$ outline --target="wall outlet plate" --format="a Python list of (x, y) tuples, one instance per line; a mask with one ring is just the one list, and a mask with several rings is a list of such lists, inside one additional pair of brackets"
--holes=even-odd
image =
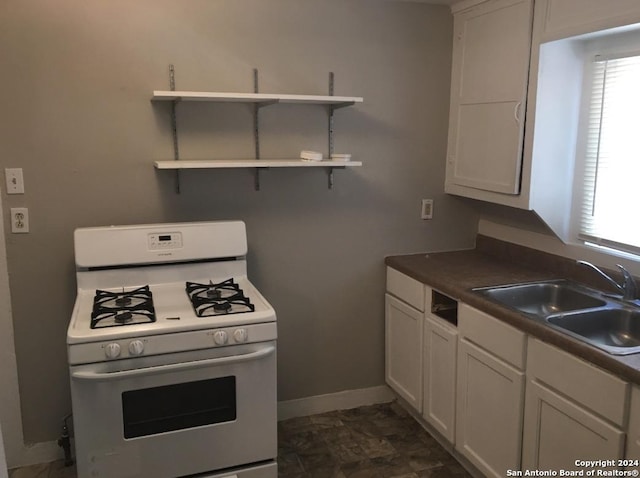
[(421, 216), (422, 219), (432, 219), (433, 217), (433, 199), (422, 199)]
[(10, 208), (11, 224), (11, 233), (29, 233), (29, 221), (28, 208)]

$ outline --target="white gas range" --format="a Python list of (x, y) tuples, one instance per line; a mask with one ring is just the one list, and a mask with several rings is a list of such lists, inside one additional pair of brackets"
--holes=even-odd
[(246, 264), (247, 242), (244, 222), (228, 221), (89, 228), (77, 229), (74, 236), (78, 292), (67, 334), (78, 478), (101, 477), (178, 477), (195, 475), (205, 477), (269, 478), (277, 477), (276, 384), (276, 313), (247, 277)]

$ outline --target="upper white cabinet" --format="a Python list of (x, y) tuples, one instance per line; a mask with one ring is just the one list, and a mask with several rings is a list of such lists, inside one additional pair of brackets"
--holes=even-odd
[(389, 386), (395, 391), (415, 409), (420, 413), (422, 409), (422, 349), (424, 312), (424, 286), (419, 282), (391, 268), (387, 268), (387, 293), (385, 297), (385, 379)]
[(560, 239), (566, 242), (574, 240), (571, 221), (574, 182), (580, 159), (579, 141), (585, 66), (584, 43), (593, 37), (640, 27), (640, 0), (466, 0), (453, 5), (454, 27), (448, 154), (446, 168), (445, 192), (535, 212)]
[(549, 41), (636, 23), (640, 23), (640, 1), (634, 0), (538, 0), (536, 7), (542, 9), (544, 13), (543, 41)]
[(533, 4), (531, 0), (490, 0), (454, 14), (454, 35), (450, 115), (445, 192), (484, 199), (482, 192), (487, 191), (507, 195), (517, 195), (520, 191), (520, 176), (522, 157), (524, 122), (531, 42)]

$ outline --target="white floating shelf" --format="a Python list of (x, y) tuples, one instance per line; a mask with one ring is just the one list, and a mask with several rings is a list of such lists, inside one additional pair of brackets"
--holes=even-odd
[(173, 170), (182, 169), (213, 169), (246, 168), (277, 168), (300, 167), (330, 168), (339, 167), (353, 167), (362, 166), (362, 162), (356, 161), (336, 161), (332, 160), (314, 161), (307, 161), (299, 159), (233, 159), (231, 160), (183, 160), (155, 161), (154, 165), (156, 169), (169, 169)]
[(233, 102), (264, 103), (266, 104), (277, 103), (316, 104), (323, 104), (337, 106), (347, 106), (363, 102), (363, 97), (329, 96), (278, 94), (244, 93), (205, 92), (191, 91), (183, 91), (157, 90), (153, 92), (152, 101), (188, 101)]

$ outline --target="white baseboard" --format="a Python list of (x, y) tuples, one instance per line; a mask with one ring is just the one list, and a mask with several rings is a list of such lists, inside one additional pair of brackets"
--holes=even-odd
[(390, 402), (396, 398), (387, 385), (368, 388), (343, 391), (329, 394), (313, 396), (304, 398), (278, 402), (278, 420), (283, 420), (296, 417), (305, 416), (337, 410), (355, 408), (361, 406)]

